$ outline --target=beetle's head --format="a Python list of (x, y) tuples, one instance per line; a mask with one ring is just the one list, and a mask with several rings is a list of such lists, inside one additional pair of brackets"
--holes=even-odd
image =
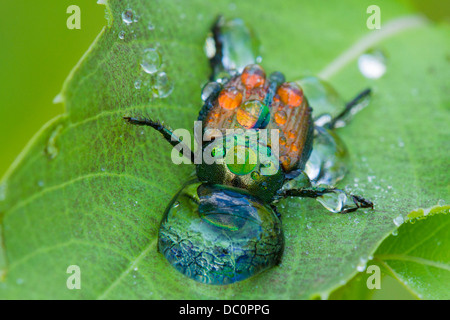
[(220, 135), (217, 137), (203, 149), (203, 159), (202, 163), (197, 165), (197, 175), (200, 181), (216, 184), (225, 185), (244, 189), (253, 195), (265, 201), (271, 201), (276, 192), (281, 188), (284, 180), (284, 173), (280, 165), (278, 154), (275, 154), (270, 146), (270, 142), (263, 138), (259, 130), (237, 130), (232, 133), (224, 136)]

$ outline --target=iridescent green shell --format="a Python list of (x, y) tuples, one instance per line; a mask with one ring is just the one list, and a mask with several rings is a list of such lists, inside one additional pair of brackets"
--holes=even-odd
[(170, 203), (165, 213), (160, 226), (158, 247), (172, 266), (185, 275), (199, 282), (220, 285), (232, 283), (246, 279), (278, 264), (282, 255), (284, 244), (284, 239), (280, 220), (269, 206), (244, 191), (240, 189), (215, 185), (203, 184), (196, 181), (191, 181), (183, 187)]

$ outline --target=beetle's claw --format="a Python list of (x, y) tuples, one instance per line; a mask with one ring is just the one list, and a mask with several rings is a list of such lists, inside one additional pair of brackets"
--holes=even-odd
[(356, 195), (352, 195), (353, 201), (358, 208), (369, 208), (373, 209), (374, 205), (371, 201), (364, 198)]

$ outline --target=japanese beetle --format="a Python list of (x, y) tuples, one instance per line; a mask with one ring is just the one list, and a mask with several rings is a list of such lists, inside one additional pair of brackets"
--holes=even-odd
[[(281, 199), (290, 196), (315, 198), (331, 212), (346, 213), (362, 208), (373, 208), (373, 203), (359, 196), (349, 194), (332, 186), (345, 175), (345, 147), (334, 131), (335, 127), (344, 125), (371, 93), (366, 89), (344, 107), (341, 113), (334, 116), (324, 114), (313, 119), (311, 106), (299, 82), (286, 82), (283, 73), (275, 72), (267, 76), (261, 66), (257, 64), (259, 60), (250, 31), (240, 19), (225, 21), (221, 16), (214, 25), (207, 43), (207, 54), (212, 67), (211, 82), (204, 87), (202, 94), (204, 102), (198, 120), (203, 124), (203, 133), (209, 142), (202, 146), (201, 152), (211, 153), (216, 161), (196, 163), (196, 155), (169, 129), (157, 121), (144, 118), (124, 117), (130, 124), (150, 126), (160, 132), (169, 143), (188, 151), (187, 157), (196, 165), (196, 179), (187, 182), (171, 201), (165, 212), (160, 225), (158, 249), (177, 270), (196, 281), (211, 284), (228, 284), (246, 279), (278, 264), (283, 254), (284, 240), (281, 218), (274, 205)], [(263, 130), (275, 130), (278, 134), (275, 139), (260, 139)], [(248, 139), (247, 135), (250, 131), (256, 134), (257, 140)]]

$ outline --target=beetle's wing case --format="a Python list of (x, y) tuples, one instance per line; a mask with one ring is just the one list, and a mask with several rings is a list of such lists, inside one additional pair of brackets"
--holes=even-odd
[(271, 83), (266, 77), (262, 68), (257, 65), (251, 65), (246, 67), (242, 73), (231, 78), (223, 87), (215, 100), (206, 102), (200, 113), (199, 120), (202, 121), (206, 141), (211, 138), (209, 129), (219, 129), (224, 135), (227, 129), (279, 129), (279, 158), (285, 172), (289, 172), (298, 169), (303, 170), (305, 164), (309, 157), (311, 151), (314, 127), (312, 117), (312, 110), (309, 106), (307, 99), (303, 96), (303, 91), (297, 84), (285, 82), (276, 88), (271, 101), (265, 101), (267, 96), (270, 91)]

